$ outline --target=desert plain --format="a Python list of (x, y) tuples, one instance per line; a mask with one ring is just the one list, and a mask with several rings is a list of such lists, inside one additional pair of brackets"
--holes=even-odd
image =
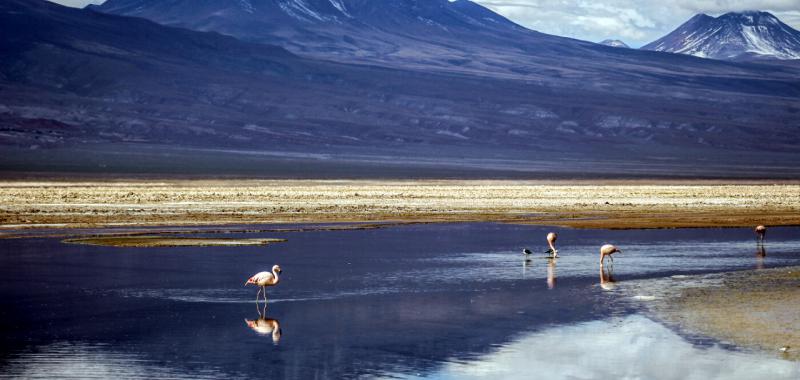
[(641, 182), (637, 181), (597, 182), (583, 181), (421, 180), (229, 180), (187, 180), (39, 181), (7, 180), (0, 183), (0, 229), (123, 226), (202, 225), (338, 222), (447, 222), (488, 221), (565, 226), (579, 228), (615, 228), (741, 227), (759, 224), (774, 225), (800, 225), (800, 184), (796, 182), (761, 182), (719, 183), (712, 181)]

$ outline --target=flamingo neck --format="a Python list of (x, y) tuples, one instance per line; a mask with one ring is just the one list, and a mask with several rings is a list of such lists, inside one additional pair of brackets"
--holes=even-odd
[(277, 272), (273, 270), (272, 273), (274, 277), (274, 280), (273, 285), (278, 283), (279, 281), (279, 276)]

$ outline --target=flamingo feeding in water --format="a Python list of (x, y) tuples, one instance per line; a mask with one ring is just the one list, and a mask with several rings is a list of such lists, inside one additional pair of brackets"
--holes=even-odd
[(557, 239), (557, 235), (555, 232), (552, 232), (548, 233), (546, 238), (549, 246), (551, 248), (546, 252), (549, 253), (554, 257), (558, 257), (558, 252), (554, 245), (554, 244)]
[(763, 225), (758, 225), (755, 229), (755, 234), (756, 232), (758, 242), (761, 243), (764, 241), (767, 228)]
[(261, 293), (263, 289), (265, 303), (267, 302), (266, 287), (270, 286), (274, 286), (278, 284), (280, 280), (279, 275), (282, 271), (279, 265), (274, 265), (271, 272), (263, 271), (265, 272), (260, 272), (254, 275), (247, 280), (244, 285), (253, 284), (259, 287), (259, 290), (256, 297), (256, 301), (258, 302), (260, 293)]
[(602, 266), (605, 257), (608, 256), (613, 264), (613, 258), (611, 255), (614, 253), (622, 253), (622, 251), (620, 250), (615, 246), (611, 244), (604, 244), (600, 249), (600, 265)]

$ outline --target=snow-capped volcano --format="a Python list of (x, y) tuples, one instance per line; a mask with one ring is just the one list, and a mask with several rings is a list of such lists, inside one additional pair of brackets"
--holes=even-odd
[(617, 39), (607, 39), (600, 42), (599, 43), (599, 44), (613, 47), (625, 48), (629, 48), (629, 45), (628, 45), (622, 41)]
[(693, 17), (674, 31), (664, 37), (642, 47), (642, 49), (686, 54), (707, 58), (735, 60), (758, 58), (785, 59), (800, 59), (800, 32), (783, 23), (775, 16), (767, 12), (749, 11), (740, 13), (732, 12), (715, 18), (704, 14), (699, 14)]

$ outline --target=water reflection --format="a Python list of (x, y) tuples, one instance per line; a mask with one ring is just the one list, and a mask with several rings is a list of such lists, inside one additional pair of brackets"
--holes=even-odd
[(554, 289), (556, 285), (556, 258), (552, 258), (548, 259), (547, 268), (547, 285), (548, 289)]
[[(496, 352), (518, 348), (516, 343), (535, 332), (546, 339), (556, 334), (580, 335), (566, 326), (638, 312), (643, 306), (627, 297), (636, 280), (648, 283), (669, 276), (754, 268), (752, 240), (741, 238), (743, 229), (682, 230), (564, 231), (562, 239), (570, 241), (570, 254), (556, 262), (541, 260), (541, 254), (519, 264), (520, 254), (509, 255), (508, 246), (522, 246), (532, 235), (547, 233), (538, 227), (486, 224), (420, 225), (361, 231), (267, 235), (263, 237), (288, 237), (292, 243), (275, 248), (283, 264), (296, 268), (270, 299), (270, 315), (259, 311), (253, 319), (251, 294), (241, 288), (239, 276), (265, 264), (260, 247), (211, 247), (198, 251), (176, 248), (120, 249), (109, 255), (109, 248), (65, 245), (54, 239), (2, 240), (0, 295), (5, 302), (0, 318), (7, 329), (0, 336), (0, 347), (14, 353), (0, 353), (0, 377), (32, 378), (40, 375), (63, 379), (66, 371), (80, 377), (112, 377), (105, 369), (127, 366), (118, 377), (202, 377), (191, 369), (216, 369), (208, 378), (360, 378), (385, 373), (436, 375), (452, 361), (478, 360), (473, 369), (486, 369)], [(575, 342), (563, 337), (551, 355), (547, 349), (529, 365), (511, 368), (500, 377), (530, 377), (537, 361), (555, 357), (555, 363), (545, 363), (546, 375), (570, 359), (572, 378), (595, 378), (608, 373), (627, 378), (645, 378), (638, 360), (669, 361), (666, 351), (655, 347), (663, 356), (648, 353), (626, 354), (603, 365), (581, 335)], [(770, 260), (764, 268), (800, 264), (800, 228), (771, 229)], [(603, 269), (598, 290), (597, 241), (620, 241), (637, 254), (628, 256), (615, 274), (613, 265)], [(102, 347), (52, 349), (52, 342), (104, 342)], [(750, 370), (751, 378), (770, 378), (771, 365)], [(707, 375), (704, 361), (695, 360), (681, 367)], [(59, 288), (30, 287), (30, 278), (45, 278)], [(589, 325), (624, 334), (615, 321)], [(651, 300), (656, 292), (645, 289), (632, 293), (641, 301)], [(287, 325), (291, 336), (275, 347), (267, 342), (280, 340)], [(600, 289), (614, 289), (617, 275), (622, 281), (613, 293)], [(643, 333), (653, 347), (662, 344)], [(719, 350), (718, 357), (733, 355), (737, 353)], [(616, 345), (601, 346), (616, 355)], [(166, 357), (173, 368), (160, 368)], [(59, 328), (43, 328), (55, 321)], [(95, 367), (73, 368), (87, 363)], [(57, 288), (59, 297), (50, 297)]]
[(163, 360), (150, 360), (138, 354), (122, 351), (108, 344), (95, 344), (80, 342), (57, 342), (21, 352), (2, 358), (0, 369), (0, 379), (108, 379), (112, 378), (141, 380), (150, 379), (192, 379), (197, 380), (208, 379), (231, 378), (235, 376), (208, 365), (198, 368), (174, 367), (164, 363)]
[(273, 343), (277, 345), (279, 343), (282, 336), (282, 330), (279, 321), (276, 319), (266, 317), (266, 304), (263, 310), (258, 310), (258, 303), (256, 306), (260, 316), (254, 320), (245, 319), (245, 322), (248, 327), (260, 335), (267, 336), (271, 336)]
[(607, 267), (600, 264), (600, 285), (602, 289), (610, 291), (616, 289), (617, 285), (617, 280), (614, 278), (613, 265)]
[(621, 371), (626, 379), (722, 379), (731, 380), (768, 379), (775, 380), (800, 378), (800, 367), (795, 363), (772, 357), (753, 353), (732, 351), (716, 346), (705, 347), (693, 345), (669, 329), (642, 316), (631, 316), (621, 319), (601, 320), (554, 328), (531, 334), (472, 361), (451, 360), (435, 373), (416, 375), (389, 375), (402, 378), (463, 379), (530, 379), (533, 369), (537, 378), (574, 379), (586, 379), (619, 378)]
[(522, 277), (523, 279), (526, 278), (527, 273), (532, 264), (532, 260), (531, 259), (526, 257), (523, 261), (522, 273)]
[(764, 269), (764, 262), (767, 255), (765, 247), (762, 243), (757, 246), (756, 257), (756, 269)]

